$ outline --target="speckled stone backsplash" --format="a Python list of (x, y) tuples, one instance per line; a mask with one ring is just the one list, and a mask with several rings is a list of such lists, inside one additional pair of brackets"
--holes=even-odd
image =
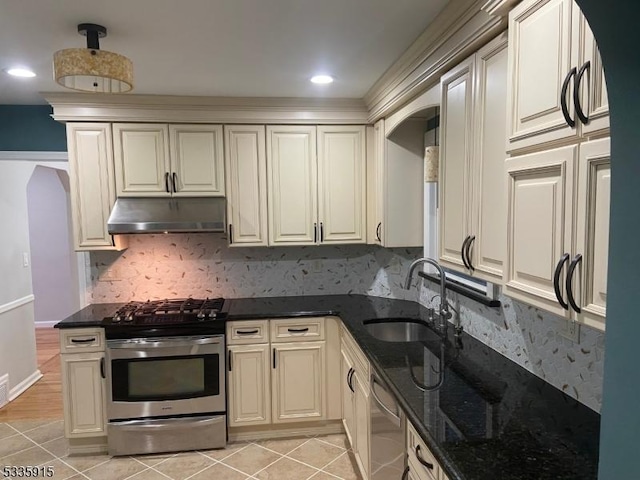
[[(225, 237), (215, 234), (171, 234), (167, 235), (130, 235), (128, 250), (121, 252), (91, 252), (90, 257), (88, 303), (102, 303), (177, 297), (209, 297), (222, 296), (227, 298), (354, 293), (419, 301), (425, 306), (436, 292), (433, 284), (423, 286), (406, 291), (402, 287), (409, 263), (422, 255), (422, 248), (387, 249), (365, 245), (323, 246), (318, 247), (228, 248)], [(486, 307), (452, 292), (449, 298), (460, 312), (464, 330), (492, 348), (596, 411), (600, 411), (604, 349), (604, 333), (585, 327), (581, 328), (580, 344), (575, 344), (559, 335), (560, 319), (556, 316), (502, 296), (503, 306), (499, 309)], [(105, 281), (108, 268), (117, 280)]]

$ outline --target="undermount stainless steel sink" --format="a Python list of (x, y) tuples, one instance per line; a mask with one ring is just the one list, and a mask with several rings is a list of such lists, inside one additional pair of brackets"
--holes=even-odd
[(427, 340), (434, 337), (434, 332), (429, 329), (423, 322), (414, 319), (400, 318), (387, 318), (383, 319), (364, 320), (363, 324), (367, 333), (379, 340), (390, 342), (410, 342)]

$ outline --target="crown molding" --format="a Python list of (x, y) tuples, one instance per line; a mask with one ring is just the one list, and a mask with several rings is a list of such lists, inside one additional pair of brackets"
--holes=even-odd
[(522, 0), (489, 0), (482, 6), (482, 10), (486, 12), (491, 15), (507, 16), (510, 10)]
[(323, 98), (206, 97), (184, 96), (140, 95), (79, 94), (75, 93), (43, 93), (44, 98), (52, 105), (54, 112), (52, 116), (56, 121), (150, 122), (201, 123), (250, 123), (341, 124), (366, 124), (368, 120), (368, 111), (363, 99)]
[(68, 161), (68, 152), (36, 151), (0, 151), (0, 161), (24, 161), (47, 162), (55, 161), (56, 162), (64, 162)]
[(490, 15), (481, 9), (487, 0), (452, 0), (423, 33), (371, 88), (364, 97), (369, 113), (369, 123), (374, 122), (378, 119), (389, 115), (427, 89), (438, 83), (441, 75), (454, 65), (489, 41), (507, 28), (507, 18)]

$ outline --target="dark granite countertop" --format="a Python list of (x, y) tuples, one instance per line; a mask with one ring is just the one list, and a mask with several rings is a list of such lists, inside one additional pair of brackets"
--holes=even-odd
[[(362, 324), (362, 320), (401, 317), (426, 321), (428, 317), (426, 309), (414, 302), (356, 295), (314, 296), (231, 299), (229, 320), (302, 316), (338, 315), (368, 357), (372, 366), (393, 392), (409, 419), (444, 469), (450, 480), (524, 480), (597, 479), (600, 416), (596, 413), (467, 334), (462, 335), (462, 349), (453, 340), (452, 329), (444, 342), (434, 333), (433, 338), (422, 342), (401, 343), (383, 342), (369, 335)], [(119, 304), (98, 304), (86, 308), (58, 324), (60, 328), (90, 326), (99, 326), (101, 318), (115, 310)], [(441, 385), (428, 391), (421, 390), (416, 384), (433, 387), (441, 381)]]
[(100, 327), (103, 318), (111, 315), (121, 306), (125, 303), (100, 303), (98, 304), (91, 304), (56, 324), (54, 328), (77, 328)]

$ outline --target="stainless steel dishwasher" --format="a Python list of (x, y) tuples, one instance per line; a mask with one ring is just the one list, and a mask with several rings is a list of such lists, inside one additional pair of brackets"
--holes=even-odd
[(405, 465), (405, 452), (406, 426), (405, 417), (398, 404), (386, 385), (377, 375), (371, 374), (370, 421), (371, 443), (370, 447), (371, 461), (371, 480), (398, 480), (402, 477)]

